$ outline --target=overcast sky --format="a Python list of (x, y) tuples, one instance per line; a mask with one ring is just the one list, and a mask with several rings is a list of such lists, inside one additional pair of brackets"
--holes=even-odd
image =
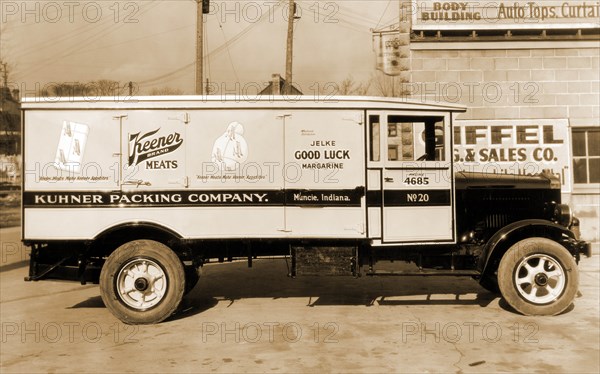
[[(0, 0), (1, 23), (0, 50), (2, 59), (10, 64), (11, 72), (10, 81), (31, 90), (38, 81), (42, 86), (50, 82), (84, 82), (101, 79), (138, 82), (142, 95), (153, 88), (168, 86), (192, 94), (194, 90), (194, 79), (196, 4), (193, 0), (128, 1), (18, 1)], [(398, 20), (398, 3), (386, 0), (350, 0), (326, 1), (304, 0), (298, 2), (301, 18), (295, 23), (294, 54), (294, 80), (306, 94), (314, 93), (317, 84), (322, 87), (329, 82), (338, 82), (351, 75), (358, 81), (367, 80), (374, 71), (374, 53), (372, 49), (371, 29), (380, 28)], [(205, 77), (232, 90), (235, 82), (264, 84), (273, 73), (285, 74), (286, 20), (287, 1), (227, 1), (212, 1), (211, 13), (205, 16), (206, 44)]]

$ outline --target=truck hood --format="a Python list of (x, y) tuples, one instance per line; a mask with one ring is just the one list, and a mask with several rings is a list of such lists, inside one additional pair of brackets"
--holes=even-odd
[(456, 189), (492, 189), (496, 188), (507, 189), (560, 189), (560, 180), (553, 174), (546, 172), (534, 175), (497, 174), (477, 172), (463, 172), (455, 172)]

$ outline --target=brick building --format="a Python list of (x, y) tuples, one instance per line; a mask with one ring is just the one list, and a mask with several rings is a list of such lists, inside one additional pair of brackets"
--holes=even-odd
[[(468, 111), (458, 117), (460, 130), (455, 129), (455, 139), (458, 143), (455, 153), (457, 161), (462, 161), (470, 147), (476, 171), (485, 168), (499, 173), (507, 169), (524, 173), (549, 168), (563, 179), (563, 200), (571, 205), (582, 222), (582, 235), (596, 244), (598, 251), (600, 212), (600, 2), (566, 1), (456, 2), (424, 0), (414, 1), (402, 0), (399, 36), (396, 44), (383, 42), (378, 57), (396, 56), (398, 61), (379, 61), (379, 68), (385, 71), (386, 64), (391, 67), (404, 83), (404, 94), (412, 98), (459, 103), (468, 107)], [(494, 135), (503, 137), (494, 143)], [(472, 141), (464, 140), (470, 133)], [(465, 161), (465, 168), (472, 166)]]

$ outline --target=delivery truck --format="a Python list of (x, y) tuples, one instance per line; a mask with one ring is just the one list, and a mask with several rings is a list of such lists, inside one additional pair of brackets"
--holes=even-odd
[[(199, 268), (211, 261), (253, 260), (265, 256), (284, 256), (290, 261), (289, 276), (346, 275), (351, 277), (391, 275), (457, 275), (473, 277), (492, 292), (499, 292), (515, 310), (526, 315), (551, 315), (561, 313), (572, 303), (578, 289), (578, 263), (581, 254), (590, 255), (590, 245), (579, 238), (579, 222), (561, 200), (560, 182), (554, 174), (534, 168), (531, 175), (504, 175), (470, 172), (453, 157), (453, 117), (466, 109), (459, 106), (388, 98), (358, 97), (266, 96), (243, 100), (238, 96), (180, 96), (176, 97), (84, 98), (29, 98), (23, 100), (23, 242), (32, 247), (28, 280), (59, 279), (98, 283), (104, 304), (116, 317), (127, 323), (157, 323), (169, 317), (199, 280)], [(553, 129), (542, 126), (514, 134), (530, 142), (541, 141)], [(414, 264), (414, 268), (390, 269), (379, 265), (394, 262)], [(500, 142), (509, 137), (504, 129)]]

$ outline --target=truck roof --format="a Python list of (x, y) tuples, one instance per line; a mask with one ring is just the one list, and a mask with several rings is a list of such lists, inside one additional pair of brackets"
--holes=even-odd
[(188, 96), (181, 95), (177, 96), (121, 96), (89, 97), (26, 97), (21, 100), (23, 109), (218, 109), (222, 108), (253, 109), (320, 109), (324, 108), (337, 109), (405, 110), (465, 112), (467, 107), (450, 103), (426, 101), (402, 98), (359, 96), (300, 95), (296, 96), (270, 95), (259, 96), (231, 95), (220, 95)]

